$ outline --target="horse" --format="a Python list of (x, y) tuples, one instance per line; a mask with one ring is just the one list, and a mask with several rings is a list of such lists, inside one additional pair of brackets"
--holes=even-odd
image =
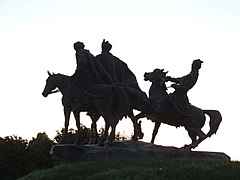
[[(69, 123), (70, 113), (73, 112), (78, 130), (77, 138), (75, 142), (77, 145), (80, 141), (80, 135), (79, 131), (80, 125), (80, 118), (79, 113), (84, 111), (94, 113), (97, 120), (101, 115), (104, 119), (105, 123), (105, 129), (104, 134), (102, 138), (99, 143), (101, 147), (104, 143), (104, 141), (107, 141), (109, 145), (114, 140), (115, 136), (115, 132), (116, 126), (121, 119), (134, 109), (141, 111), (147, 112), (150, 105), (147, 97), (143, 96), (141, 92), (129, 87), (112, 85), (102, 84), (96, 84), (88, 88), (88, 93), (83, 92), (79, 92), (76, 83), (68, 76), (60, 74), (52, 74), (48, 73), (49, 75), (44, 89), (42, 95), (46, 97), (53, 92), (57, 87), (63, 96), (62, 99), (62, 104), (64, 107), (65, 124), (65, 128), (62, 141), (64, 141), (65, 135), (67, 134), (68, 128)], [(79, 94), (76, 96), (71, 96), (71, 91), (73, 90), (78, 91)], [(111, 126), (110, 136), (108, 135), (108, 131)], [(136, 122), (134, 120), (134, 129), (136, 126)]]
[[(190, 104), (188, 109), (186, 109), (184, 113), (178, 111), (172, 103), (171, 103), (165, 82), (167, 82), (168, 77), (165, 75), (168, 73), (163, 71), (165, 70), (156, 69), (152, 72), (144, 73), (144, 80), (152, 82), (149, 92), (149, 98), (152, 105), (153, 112), (150, 114), (139, 113), (141, 114), (136, 115), (136, 119), (143, 118), (141, 117), (146, 117), (151, 120), (155, 123), (152, 135), (151, 143), (154, 144), (154, 141), (161, 123), (165, 123), (172, 126), (178, 127), (183, 126), (187, 130), (188, 134), (192, 141), (192, 143), (183, 147), (190, 150), (193, 149), (199, 145), (202, 141), (216, 133), (222, 120), (221, 113), (217, 110), (203, 110)], [(205, 123), (206, 118), (205, 115), (209, 115), (210, 119), (209, 123), (210, 127), (210, 131), (206, 134), (201, 130)], [(155, 105), (159, 105), (163, 107), (163, 111), (161, 112), (154, 110)]]
[[(44, 89), (42, 93), (43, 96), (46, 97), (50, 94), (61, 91), (62, 95), (62, 104), (64, 108), (63, 110), (64, 114), (65, 121), (64, 122), (64, 127), (63, 135), (59, 142), (57, 143), (61, 144), (65, 142), (66, 135), (67, 135), (70, 117), (71, 112), (73, 112), (75, 120), (76, 120), (77, 132), (77, 139), (75, 140), (75, 144), (79, 144), (80, 142), (80, 117), (79, 112), (76, 112), (72, 103), (70, 97), (68, 97), (68, 95), (70, 92), (70, 78), (71, 77), (60, 74), (52, 74), (48, 71), (49, 78), (46, 80), (46, 84)], [(93, 121), (92, 124), (93, 128), (95, 126), (96, 122), (97, 121)]]

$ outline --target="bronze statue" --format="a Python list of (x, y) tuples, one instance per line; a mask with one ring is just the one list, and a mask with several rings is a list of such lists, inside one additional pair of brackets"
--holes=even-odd
[[(152, 72), (146, 73), (145, 72), (144, 77), (146, 81), (150, 81), (152, 84), (149, 90), (149, 97), (152, 104), (156, 105), (154, 111), (150, 114), (145, 114), (141, 113), (135, 117), (138, 119), (144, 117), (151, 119), (155, 124), (152, 136), (151, 143), (154, 143), (154, 141), (161, 123), (165, 123), (177, 127), (184, 126), (188, 133), (193, 143), (185, 146), (186, 149), (191, 149), (196, 147), (205, 139), (213, 134), (217, 131), (222, 119), (220, 112), (216, 110), (203, 110), (192, 105), (188, 102), (180, 111), (178, 108), (179, 104), (177, 104), (177, 101), (171, 102), (171, 99), (167, 92), (167, 88), (165, 82), (170, 80), (175, 80), (166, 76), (167, 72), (164, 72), (164, 70), (156, 69)], [(196, 82), (197, 78), (194, 74), (193, 78), (188, 76), (184, 77), (187, 79), (183, 79), (179, 85), (173, 85), (176, 89), (172, 95), (177, 96), (181, 96), (175, 98), (181, 100), (182, 96), (187, 99), (186, 93)], [(205, 113), (210, 117), (210, 131), (206, 134), (200, 129), (204, 126), (205, 120)], [(160, 110), (157, 108), (159, 104), (163, 104)], [(186, 82), (182, 82), (190, 80), (189, 84)], [(181, 106), (183, 104), (179, 101)], [(200, 64), (200, 61), (196, 62)]]
[[(105, 129), (104, 134), (99, 143), (100, 146), (104, 145), (105, 140), (111, 144), (115, 137), (115, 128), (119, 121), (124, 117), (128, 116), (133, 121), (134, 131), (133, 139), (135, 140), (143, 138), (143, 133), (141, 129), (141, 120), (137, 124), (138, 119), (145, 117), (152, 120), (155, 124), (152, 136), (151, 143), (153, 143), (161, 123), (165, 123), (177, 127), (184, 126), (193, 142), (184, 148), (190, 149), (194, 148), (206, 138), (217, 132), (219, 126), (222, 120), (220, 112), (216, 110), (203, 110), (190, 104), (187, 93), (197, 82), (199, 70), (203, 62), (199, 59), (193, 61), (191, 73), (181, 78), (174, 78), (167, 76), (165, 70), (156, 69), (152, 72), (144, 74), (145, 80), (152, 82), (149, 92), (149, 99), (146, 94), (141, 90), (134, 74), (124, 62), (110, 53), (112, 46), (108, 41), (103, 40), (102, 45), (102, 53), (94, 57), (89, 50), (85, 50), (85, 45), (81, 42), (74, 43), (74, 47), (76, 54), (77, 67), (75, 73), (71, 76), (67, 76), (60, 74), (49, 74), (44, 90), (42, 94), (45, 97), (59, 90), (62, 94), (62, 103), (64, 107), (65, 123), (65, 128), (61, 142), (63, 142), (68, 130), (70, 114), (73, 111), (79, 133), (80, 124), (80, 118), (79, 113), (84, 111), (92, 118), (92, 134), (97, 135), (97, 130), (96, 123), (101, 115), (104, 119), (105, 123)], [(210, 116), (210, 130), (206, 135), (201, 129), (205, 123), (206, 115)], [(172, 93), (168, 94), (165, 82), (169, 81), (174, 82), (171, 86), (176, 90)], [(132, 113), (134, 109), (142, 112), (136, 116)], [(80, 133), (75, 142), (80, 143)], [(108, 131), (111, 126), (110, 136)]]
[[(62, 103), (64, 107), (65, 123), (65, 130), (63, 136), (63, 141), (68, 128), (70, 113), (73, 112), (79, 130), (80, 120), (79, 113), (86, 110), (91, 117), (94, 115), (94, 119), (93, 123), (96, 123), (97, 119), (101, 116), (105, 119), (105, 133), (99, 145), (102, 145), (106, 139), (110, 144), (115, 137), (115, 128), (120, 119), (127, 115), (131, 114), (132, 110), (135, 109), (146, 113), (149, 112), (150, 106), (147, 96), (140, 91), (122, 84), (109, 84), (105, 83), (99, 74), (101, 74), (98, 68), (94, 62), (93, 57), (89, 51), (84, 49), (83, 43), (79, 43), (73, 45), (76, 51), (77, 67), (75, 73), (71, 77), (59, 74), (53, 75), (49, 73), (49, 78), (42, 94), (45, 98), (55, 90), (53, 89), (59, 88), (59, 91), (63, 94)], [(134, 117), (132, 119), (135, 129), (136, 127), (136, 122)], [(111, 126), (111, 132), (109, 137), (108, 135), (108, 130)], [(79, 143), (79, 135), (75, 143)], [(103, 73), (107, 74), (107, 72), (101, 71)]]

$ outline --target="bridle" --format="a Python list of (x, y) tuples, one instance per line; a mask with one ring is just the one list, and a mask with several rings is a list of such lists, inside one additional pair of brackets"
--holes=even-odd
[(51, 94), (56, 93), (61, 91), (58, 89), (52, 91), (48, 94)]

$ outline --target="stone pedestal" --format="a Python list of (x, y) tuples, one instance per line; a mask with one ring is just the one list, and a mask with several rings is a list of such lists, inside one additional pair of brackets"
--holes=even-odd
[(172, 147), (168, 147), (157, 145), (152, 145), (152, 144), (140, 141), (134, 141), (128, 140), (130, 141), (115, 141), (111, 147), (99, 147), (96, 145), (75, 145), (71, 144), (57, 145), (53, 146), (50, 153), (54, 161), (58, 163), (80, 162), (109, 160), (116, 159), (144, 158), (152, 157), (161, 158), (209, 158), (219, 159), (226, 160), (230, 160), (230, 157), (224, 153), (218, 152), (194, 151), (188, 151), (180, 148)]

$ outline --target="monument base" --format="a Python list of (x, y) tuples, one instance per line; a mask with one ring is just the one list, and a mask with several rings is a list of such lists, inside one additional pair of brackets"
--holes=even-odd
[(196, 151), (191, 151), (185, 150), (181, 148), (161, 146), (159, 145), (152, 145), (152, 144), (140, 141), (135, 141), (129, 140), (127, 141), (115, 141), (111, 147), (99, 147), (96, 145), (76, 145), (72, 144), (54, 145), (51, 150), (50, 153), (53, 159), (57, 163), (81, 162), (109, 160), (118, 159), (143, 158), (209, 158), (226, 160), (230, 160), (230, 157), (224, 153), (218, 152)]

